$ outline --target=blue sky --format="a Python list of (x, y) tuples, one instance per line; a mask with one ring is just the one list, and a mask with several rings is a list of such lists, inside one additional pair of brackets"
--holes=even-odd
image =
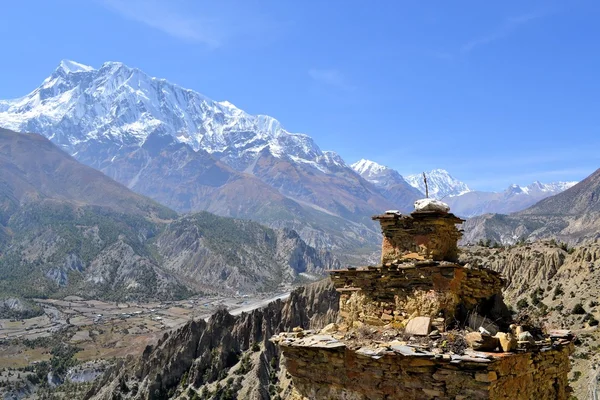
[(366, 157), (392, 167), (404, 174), (442, 167), (477, 190), (502, 189), (511, 183), (526, 184), (532, 181), (581, 180), (600, 166), (600, 3), (593, 1), (420, 1), (224, 0), (220, 1), (182, 0), (22, 0), (4, 2), (0, 16), (0, 98), (20, 97), (35, 88), (65, 58), (98, 67), (105, 61), (119, 61), (200, 92), (216, 100), (227, 100), (250, 113), (268, 114), (280, 120), (289, 131), (309, 133), (324, 150), (336, 150), (349, 163)]

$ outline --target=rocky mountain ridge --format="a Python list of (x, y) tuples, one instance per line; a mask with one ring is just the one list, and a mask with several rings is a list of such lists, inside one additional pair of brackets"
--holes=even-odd
[(574, 247), (552, 240), (544, 240), (530, 243), (492, 248), (473, 246), (466, 247), (462, 258), (476, 265), (485, 265), (494, 270), (501, 272), (507, 283), (504, 296), (513, 309), (522, 316), (538, 321), (548, 327), (568, 329), (577, 334), (581, 342), (572, 358), (571, 384), (577, 399), (595, 398), (600, 392), (595, 365), (599, 360), (597, 349), (600, 344), (600, 334), (598, 330), (600, 315), (597, 298), (600, 294), (597, 290), (600, 286), (600, 240), (590, 240)]
[[(438, 199), (444, 199), (450, 196), (457, 196), (471, 191), (467, 185), (452, 176), (445, 169), (435, 169), (424, 173), (426, 173), (430, 197)], [(422, 174), (414, 174), (406, 177), (407, 182), (412, 186), (419, 189), (423, 193), (425, 193), (425, 185)]]
[[(0, 126), (21, 132), (35, 132), (47, 137), (81, 162), (97, 169), (136, 192), (147, 196), (179, 212), (208, 211), (223, 216), (251, 219), (275, 228), (295, 229), (310, 246), (333, 251), (350, 263), (367, 263), (377, 248), (380, 236), (369, 217), (386, 209), (412, 210), (413, 203), (424, 191), (421, 175), (403, 177), (395, 171), (366, 160), (359, 161), (371, 171), (354, 171), (336, 152), (322, 151), (309, 135), (286, 131), (280, 122), (266, 115), (250, 115), (227, 101), (215, 101), (201, 94), (161, 79), (155, 78), (119, 62), (106, 62), (97, 69), (73, 61), (63, 60), (56, 69), (40, 86), (24, 97), (11, 100), (0, 100)], [(463, 217), (488, 212), (508, 212), (523, 208), (552, 192), (544, 188), (531, 196), (525, 187), (508, 202), (506, 195), (475, 192), (442, 169), (428, 172), (431, 197), (450, 199)]]
[(575, 185), (578, 182), (556, 182), (545, 184), (538, 181), (524, 187), (514, 184), (501, 192), (470, 191), (461, 195), (448, 197), (443, 200), (445, 201), (457, 215), (468, 218), (489, 213), (507, 213), (516, 212), (525, 209), (541, 200), (559, 193)]
[[(514, 184), (501, 192), (491, 192), (472, 190), (464, 183), (451, 176), (446, 170), (436, 169), (426, 173), (430, 197), (437, 199), (441, 199), (450, 206), (453, 212), (457, 215), (468, 218), (489, 213), (508, 213), (522, 210), (545, 198), (561, 192), (575, 185), (578, 182), (555, 182), (546, 184), (536, 181), (524, 187)], [(395, 170), (366, 159), (363, 159), (351, 165), (353, 169), (364, 178), (376, 186), (389, 201), (396, 202), (399, 197), (404, 201), (408, 201), (407, 194), (411, 194), (412, 198), (425, 197), (425, 187), (422, 175), (417, 174), (404, 177)], [(411, 192), (405, 189), (409, 185), (416, 189)], [(395, 193), (398, 187), (402, 188), (401, 192)]]

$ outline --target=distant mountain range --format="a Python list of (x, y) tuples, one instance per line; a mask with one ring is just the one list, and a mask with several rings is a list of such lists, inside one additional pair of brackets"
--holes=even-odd
[(254, 222), (216, 216), (206, 212), (178, 216), (175, 212), (145, 197), (135, 193), (96, 170), (81, 164), (43, 137), (35, 134), (22, 134), (0, 128), (0, 260), (0, 299), (7, 296), (35, 297), (75, 295), (113, 300), (181, 298), (198, 292), (233, 291), (251, 292), (274, 289), (283, 284), (290, 284), (323, 274), (324, 270), (340, 267), (337, 259), (328, 252), (315, 249), (304, 242), (295, 231), (286, 228), (271, 229)]
[[(343, 256), (345, 261), (354, 264), (364, 262), (376, 252), (380, 239), (379, 229), (368, 217), (388, 209), (411, 212), (415, 200), (423, 197), (424, 188), (421, 175), (403, 177), (396, 171), (364, 159), (350, 166), (336, 153), (322, 150), (308, 135), (287, 132), (276, 119), (265, 115), (250, 115), (226, 101), (214, 101), (203, 95), (117, 62), (106, 62), (98, 69), (65, 59), (40, 86), (24, 97), (12, 100), (0, 100), (0, 126), (16, 131), (40, 133), (84, 164), (97, 169), (136, 192), (147, 196), (179, 212), (208, 211), (223, 216), (251, 219), (275, 228), (292, 228), (312, 247), (331, 250)], [(489, 212), (507, 212), (519, 210), (561, 190), (565, 186), (549, 185), (555, 189), (507, 191), (501, 193), (475, 192), (444, 170), (438, 169), (427, 172), (430, 196), (448, 202), (459, 216), (471, 216)]]
[(463, 226), (465, 233), (463, 243), (476, 243), (482, 239), (504, 244), (513, 244), (518, 241), (523, 240), (533, 241), (538, 239), (551, 238), (573, 244), (582, 242), (589, 239), (600, 239), (600, 169), (582, 181), (558, 194), (545, 198), (534, 205), (521, 211), (507, 215), (499, 214), (488, 214), (469, 219)]
[(368, 253), (376, 249), (379, 239), (379, 230), (368, 217), (389, 208), (408, 210), (412, 207), (412, 197), (402, 204), (392, 204), (370, 183), (358, 175), (335, 153), (321, 150), (308, 135), (287, 132), (276, 119), (262, 115), (250, 115), (227, 102), (218, 102), (164, 80), (150, 77), (141, 71), (117, 62), (107, 62), (97, 69), (70, 61), (62, 61), (56, 70), (36, 89), (20, 99), (0, 101), (0, 126), (17, 131), (41, 133), (82, 162), (99, 170), (137, 192), (148, 196), (180, 212), (207, 210), (221, 215), (254, 219), (274, 227), (294, 228), (312, 245), (340, 251), (368, 248)]
[[(545, 198), (561, 192), (575, 185), (578, 182), (559, 182), (544, 184), (537, 181), (525, 187), (513, 185), (501, 192), (473, 191), (463, 182), (455, 178), (443, 169), (436, 169), (426, 173), (430, 197), (442, 200), (448, 204), (453, 212), (462, 217), (471, 217), (488, 213), (508, 213), (522, 210)], [(422, 174), (402, 176), (397, 171), (369, 160), (363, 159), (351, 166), (355, 171), (374, 185), (392, 202), (409, 192), (413, 196), (424, 197), (425, 187)], [(410, 191), (410, 186), (417, 190)], [(405, 196), (402, 201), (409, 201)], [(395, 191), (396, 187), (401, 189)]]

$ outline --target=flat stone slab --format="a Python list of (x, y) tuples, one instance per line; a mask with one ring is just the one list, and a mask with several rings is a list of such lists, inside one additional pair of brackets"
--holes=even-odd
[(374, 359), (378, 359), (382, 357), (383, 356), (382, 352), (383, 353), (382, 349), (374, 349), (366, 347), (362, 347), (356, 351), (356, 353), (361, 355), (370, 357)]
[(431, 326), (431, 317), (415, 317), (409, 321), (405, 329), (405, 333), (409, 335), (423, 336), (427, 336), (430, 332)]
[(556, 330), (552, 330), (549, 332), (549, 336), (552, 338), (569, 338), (571, 335), (572, 337), (572, 332), (570, 330), (558, 329), (554, 329)]
[(414, 347), (407, 345), (396, 344), (390, 346), (390, 349), (397, 353), (401, 354), (405, 356), (422, 357), (433, 357), (434, 353), (427, 351), (418, 349)]

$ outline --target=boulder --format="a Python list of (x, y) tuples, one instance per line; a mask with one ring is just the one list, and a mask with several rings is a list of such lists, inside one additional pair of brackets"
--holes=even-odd
[(508, 352), (512, 351), (517, 348), (517, 341), (515, 337), (510, 333), (499, 332), (494, 336), (499, 340), (500, 346), (504, 352)]
[(422, 199), (415, 201), (414, 205), (415, 207), (415, 212), (440, 212), (445, 213), (449, 212), (450, 208), (447, 204), (435, 199), (425, 198), (427, 199)]
[(483, 334), (479, 332), (471, 332), (465, 335), (465, 339), (470, 348), (474, 350), (483, 351), (495, 351), (499, 344), (499, 340), (498, 338)]
[(518, 341), (521, 342), (527, 342), (530, 344), (535, 344), (535, 340), (531, 333), (527, 331), (522, 331), (524, 332), (519, 333), (518, 337)]
[(321, 329), (320, 333), (327, 334), (329, 334), (337, 332), (339, 329), (338, 325), (334, 323), (330, 323), (323, 328)]
[(405, 333), (407, 334), (419, 336), (425, 336), (430, 333), (431, 325), (431, 317), (416, 317), (411, 319), (410, 319), (405, 329)]

